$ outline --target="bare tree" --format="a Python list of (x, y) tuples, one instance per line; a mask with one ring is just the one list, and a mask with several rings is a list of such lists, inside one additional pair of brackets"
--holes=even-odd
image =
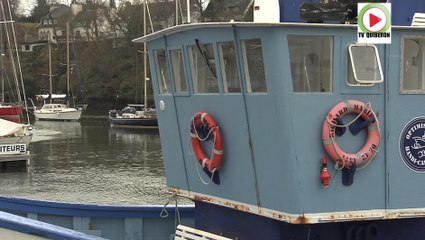
[[(3, 5), (3, 7), (8, 8), (10, 7), (10, 12), (11, 12), (12, 16), (13, 19), (17, 19), (17, 18), (20, 14), (19, 15), (20, 9), (19, 10), (20, 4), (20, 0), (1, 0)], [(8, 11), (9, 11), (9, 10), (5, 10)]]

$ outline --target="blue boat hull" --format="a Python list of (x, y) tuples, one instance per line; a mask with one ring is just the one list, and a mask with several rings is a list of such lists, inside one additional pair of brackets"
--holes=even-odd
[[(20, 198), (0, 196), (0, 211), (11, 213), (20, 216), (40, 221), (84, 233), (89, 235), (102, 237), (107, 239), (120, 240), (124, 239), (135, 240), (168, 239), (174, 234), (176, 225), (179, 221), (183, 224), (193, 227), (194, 221), (194, 206), (168, 207), (159, 206), (109, 205), (103, 205), (76, 203), (71, 203), (44, 201)], [(73, 239), (71, 238), (57, 238), (60, 239)]]
[(424, 239), (425, 233), (425, 228), (423, 228), (425, 222), (425, 218), (417, 219), (379, 220), (367, 221), (354, 221), (334, 223), (310, 224), (291, 224), (276, 220), (262, 217), (258, 215), (201, 202), (196, 202), (195, 215), (196, 220), (195, 227), (200, 230), (209, 231), (234, 239), (249, 240), (256, 240), (260, 239), (275, 240), (313, 239), (320, 240), (401, 240), (415, 240)]

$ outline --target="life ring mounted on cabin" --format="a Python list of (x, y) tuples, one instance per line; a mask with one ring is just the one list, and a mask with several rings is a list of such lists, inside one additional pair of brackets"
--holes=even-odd
[[(219, 127), (213, 117), (209, 114), (205, 112), (198, 112), (192, 117), (191, 122), (190, 134), (192, 146), (195, 156), (199, 163), (211, 173), (215, 172), (215, 171), (220, 169), (223, 159), (223, 143), (222, 138)], [(203, 149), (201, 142), (208, 140), (213, 141), (213, 148), (210, 159), (207, 157)], [(202, 131), (204, 136), (201, 137), (200, 131)]]
[[(347, 100), (339, 103), (332, 108), (325, 119), (322, 130), (322, 138), (324, 147), (328, 155), (339, 165), (346, 168), (351, 168), (355, 164), (358, 166), (364, 166), (374, 158), (379, 149), (381, 136), (379, 126), (379, 122), (377, 116), (371, 107), (369, 103), (364, 103), (357, 100)], [(346, 114), (356, 114), (358, 119), (359, 116), (364, 120), (363, 127), (367, 127), (368, 132), (366, 141), (361, 149), (355, 153), (348, 153), (342, 150), (335, 141), (336, 133), (340, 121)], [(361, 131), (362, 126), (356, 130)]]

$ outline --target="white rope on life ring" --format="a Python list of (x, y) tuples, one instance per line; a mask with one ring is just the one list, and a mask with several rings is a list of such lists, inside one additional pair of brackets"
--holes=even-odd
[[(369, 103), (364, 103), (357, 100), (347, 100), (339, 103), (332, 108), (324, 120), (322, 131), (322, 139), (324, 147), (328, 155), (339, 165), (343, 167), (350, 168), (355, 162), (357, 166), (365, 166), (374, 158), (379, 149), (381, 136), (380, 132), (379, 123), (377, 116), (371, 107)], [(365, 143), (359, 151), (355, 153), (348, 153), (342, 150), (335, 141), (336, 132), (336, 128), (341, 126), (337, 125), (337, 120), (348, 114), (357, 114), (357, 117), (350, 123), (343, 126), (351, 125), (356, 119), (360, 117), (364, 120), (370, 122), (367, 127), (368, 133)]]
[[(221, 134), (218, 125), (212, 116), (207, 113), (203, 112), (198, 112), (192, 117), (191, 121), (191, 125), (190, 134), (193, 151), (197, 160), (202, 166), (207, 168), (209, 172), (213, 173), (220, 168), (223, 160), (223, 142)], [(209, 139), (213, 140), (213, 145), (212, 156), (208, 158), (203, 150), (201, 142), (208, 140)], [(204, 125), (209, 134), (204, 138), (200, 138), (198, 133), (196, 129), (203, 127)]]

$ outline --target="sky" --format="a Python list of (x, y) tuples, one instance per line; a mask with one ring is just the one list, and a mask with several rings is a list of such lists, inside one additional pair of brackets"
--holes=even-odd
[(30, 0), (24, 1), (26, 0), (20, 0), (20, 11), (22, 11), (24, 15), (29, 15), (32, 9), (35, 4), (36, 1), (34, 0)]
[[(22, 12), (26, 15), (28, 15), (30, 14), (32, 9), (33, 9), (37, 2), (37, 0), (19, 0), (20, 2), (20, 8)], [(63, 4), (70, 5), (71, 1), (72, 0), (55, 0), (55, 1)], [(114, 1), (118, 4), (120, 1), (121, 0), (116, 0)], [(107, 1), (105, 0), (97, 0), (100, 1)], [(49, 0), (46, 1), (49, 2)]]
[[(20, 8), (23, 14), (27, 16), (31, 13), (31, 11), (34, 7), (37, 1), (38, 0), (20, 0)], [(72, 0), (58, 0), (59, 3), (70, 5), (71, 1)], [(203, 5), (204, 9), (207, 7), (210, 1), (211, 0), (203, 0)], [(187, 0), (180, 0), (180, 2), (184, 4)], [(114, 1), (118, 4), (119, 4), (120, 0), (118, 0)], [(106, 1), (104, 0), (99, 0), (102, 1)], [(149, 2), (149, 1), (150, 0), (146, 1)], [(47, 2), (49, 2), (48, 0)]]
[[(36, 4), (37, 0), (19, 0), (20, 2), (20, 8), (23, 14), (27, 16), (28, 15), (30, 14), (32, 9), (33, 9)], [(71, 0), (61, 0), (58, 2), (65, 4), (70, 4)]]

